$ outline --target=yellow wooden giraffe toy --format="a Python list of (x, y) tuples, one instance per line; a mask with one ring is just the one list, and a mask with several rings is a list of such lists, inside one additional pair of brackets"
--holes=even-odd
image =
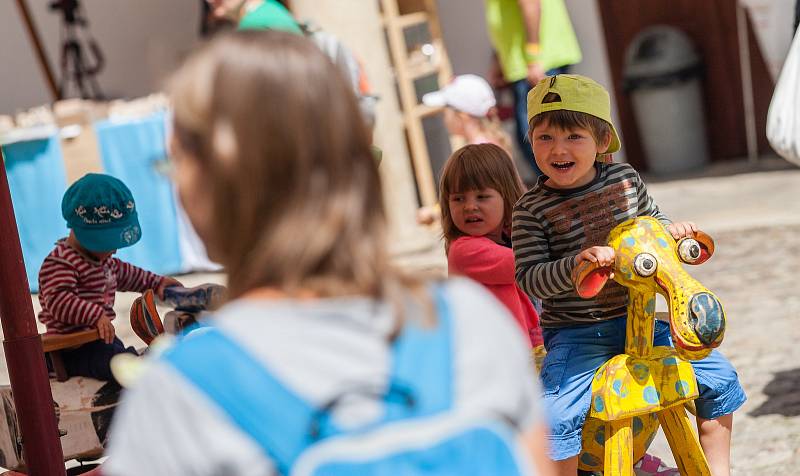
[[(611, 277), (629, 290), (625, 353), (615, 356), (598, 369), (592, 383), (592, 402), (583, 432), (583, 453), (579, 459), (579, 468), (589, 471), (604, 471), (605, 475), (634, 476), (633, 465), (644, 453), (661, 423), (682, 475), (701, 476), (712, 474), (684, 406), (698, 396), (698, 388), (693, 369), (688, 361), (704, 359), (723, 340), (725, 317), (719, 299), (684, 270), (682, 264), (701, 264), (714, 253), (713, 239), (701, 232), (677, 242), (654, 217), (639, 217), (619, 224), (610, 232), (607, 242), (616, 252), (614, 267), (604, 268), (587, 261), (574, 268), (573, 279), (578, 294), (585, 298), (594, 297)], [(674, 347), (653, 346), (656, 293), (662, 294), (669, 304), (669, 321)]]

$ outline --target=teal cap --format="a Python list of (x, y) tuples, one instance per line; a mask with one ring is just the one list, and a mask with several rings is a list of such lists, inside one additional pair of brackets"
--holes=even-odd
[(90, 173), (79, 179), (68, 188), (62, 200), (62, 215), (66, 221), (68, 228), (72, 229), (79, 243), (88, 250), (96, 252), (107, 252), (134, 245), (141, 237), (141, 231), (133, 195), (125, 184), (117, 178), (103, 174)]

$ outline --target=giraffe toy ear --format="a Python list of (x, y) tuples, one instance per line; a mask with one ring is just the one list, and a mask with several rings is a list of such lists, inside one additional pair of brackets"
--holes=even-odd
[(582, 298), (587, 299), (596, 296), (602, 289), (610, 277), (613, 271), (613, 267), (609, 266), (602, 267), (596, 263), (588, 261), (583, 261), (573, 269), (572, 278), (577, 294)]
[(698, 264), (706, 261), (713, 255), (715, 248), (714, 242), (711, 236), (701, 231), (697, 231), (695, 234), (695, 238), (701, 246), (701, 256), (702, 260)]
[(692, 265), (698, 265), (704, 263), (713, 255), (715, 247), (713, 239), (707, 234), (701, 231), (696, 231), (693, 237), (686, 237), (678, 241), (677, 246), (679, 256), (683, 262)]

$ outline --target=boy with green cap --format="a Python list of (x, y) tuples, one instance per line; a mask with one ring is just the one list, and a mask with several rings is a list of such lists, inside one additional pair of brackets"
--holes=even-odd
[[(676, 239), (692, 236), (697, 229), (692, 222), (674, 223), (658, 209), (637, 172), (629, 164), (611, 164), (610, 154), (620, 149), (620, 141), (611, 120), (609, 95), (599, 84), (583, 76), (562, 74), (540, 80), (528, 96), (529, 135), (537, 164), (543, 172), (535, 186), (522, 196), (515, 207), (512, 222), (512, 239), (518, 285), (530, 296), (542, 299), (541, 322), (545, 347), (549, 351), (540, 374), (551, 412), (551, 457), (556, 461), (559, 474), (575, 476), (581, 447), (581, 432), (591, 399), (591, 382), (596, 370), (610, 358), (624, 350), (628, 295), (624, 287), (611, 280), (597, 297), (589, 300), (578, 297), (570, 276), (576, 265), (586, 260), (605, 266), (614, 263), (614, 249), (604, 245), (607, 235), (617, 224), (637, 216), (648, 215), (657, 218)], [(693, 363), (700, 390), (696, 405), (700, 441), (715, 476), (729, 474), (729, 461), (732, 414), (746, 399), (733, 366), (715, 349), (707, 359)], [(670, 345), (668, 324), (657, 320), (654, 339), (655, 345)], [(668, 474), (656, 468), (651, 474)]]
[(116, 290), (142, 292), (153, 288), (161, 298), (166, 287), (180, 284), (177, 280), (151, 273), (112, 256), (118, 249), (130, 246), (139, 241), (141, 233), (135, 202), (130, 191), (124, 183), (112, 176), (100, 174), (87, 174), (69, 187), (62, 200), (62, 214), (71, 230), (69, 236), (58, 241), (53, 251), (45, 259), (39, 271), (39, 298), (42, 309), (37, 318), (46, 325), (48, 333), (64, 334), (91, 328), (97, 328), (101, 339), (62, 353), (67, 375), (92, 377), (102, 380), (113, 380), (109, 364), (114, 355), (125, 352), (136, 353), (133, 347), (126, 347), (116, 335), (112, 321), (115, 317), (114, 304)]

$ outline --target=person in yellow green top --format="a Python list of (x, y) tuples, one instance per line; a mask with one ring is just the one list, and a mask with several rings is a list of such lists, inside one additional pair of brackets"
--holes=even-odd
[(512, 86), (515, 104), (514, 111), (516, 126), (516, 138), (530, 165), (537, 174), (541, 173), (534, 160), (530, 145), (527, 139), (527, 95), (532, 86), (546, 75), (552, 75), (566, 72), (566, 68), (581, 61), (581, 51), (563, 0), (485, 0), (487, 28), (490, 38), (498, 57), (503, 78)]

